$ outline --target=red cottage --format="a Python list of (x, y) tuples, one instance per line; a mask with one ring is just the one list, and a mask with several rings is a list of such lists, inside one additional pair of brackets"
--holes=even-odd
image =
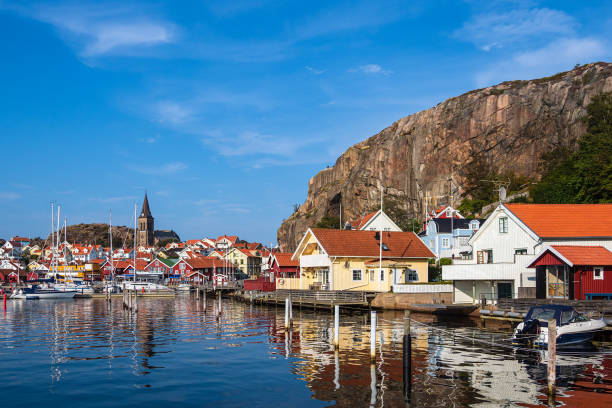
[(270, 258), (270, 270), (275, 278), (299, 278), (299, 260), (292, 260), (292, 253), (273, 253)]
[(183, 279), (193, 271), (192, 267), (186, 260), (182, 259), (177, 262), (176, 262), (172, 268), (172, 275), (176, 275), (174, 276), (180, 275), (182, 280)]
[(568, 298), (577, 300), (612, 299), (612, 252), (601, 246), (587, 246), (553, 245), (547, 247), (530, 263), (529, 268), (536, 268), (536, 293), (548, 293), (550, 297)]

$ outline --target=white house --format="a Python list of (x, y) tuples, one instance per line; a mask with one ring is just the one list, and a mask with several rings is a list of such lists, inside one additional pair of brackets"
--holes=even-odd
[(393, 231), (400, 232), (402, 231), (393, 221), (390, 217), (381, 210), (367, 214), (355, 221), (349, 223), (352, 230), (356, 230), (385, 231)]
[[(483, 297), (493, 301), (506, 297), (526, 297), (535, 298), (536, 278), (534, 269), (528, 268), (529, 262), (548, 245), (600, 245), (612, 251), (612, 204), (500, 204), (468, 242), (473, 255), (471, 260), (454, 260), (452, 265), (442, 266), (442, 279), (454, 281), (454, 299), (456, 303), (477, 302)], [(556, 276), (556, 280), (565, 278)]]

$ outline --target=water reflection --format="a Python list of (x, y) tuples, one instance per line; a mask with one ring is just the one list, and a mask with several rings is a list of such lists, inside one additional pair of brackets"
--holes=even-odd
[[(287, 332), (284, 327), (284, 308), (247, 305), (208, 297), (206, 303), (189, 295), (168, 299), (139, 299), (138, 313), (123, 310), (120, 300), (30, 301), (10, 301), (0, 329), (0, 365), (3, 375), (0, 391), (12, 405), (23, 406), (44, 401), (86, 406), (106, 405), (127, 398), (136, 403), (155, 406), (174, 401), (182, 405), (265, 406), (307, 406), (386, 407), (405, 406), (402, 378), (403, 314), (392, 312), (379, 313), (376, 364), (369, 364), (369, 314), (359, 311), (344, 312), (340, 318), (340, 351), (335, 351), (332, 345), (333, 320), (328, 313), (315, 313), (307, 309), (294, 311), (294, 327)], [(413, 324), (412, 385), (410, 395), (410, 406), (527, 406), (546, 405), (546, 359), (537, 354), (517, 354), (500, 345), (510, 337), (509, 326), (502, 323), (482, 328), (478, 320), (440, 321), (429, 315), (412, 315), (427, 326)], [(612, 404), (610, 377), (612, 358), (606, 353), (558, 356), (558, 403), (568, 406), (601, 405)], [(491, 345), (483, 345), (478, 339), (490, 341)]]

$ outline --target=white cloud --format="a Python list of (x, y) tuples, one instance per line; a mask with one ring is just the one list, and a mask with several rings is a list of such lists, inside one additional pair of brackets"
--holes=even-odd
[(127, 168), (131, 170), (142, 174), (149, 175), (172, 175), (184, 170), (187, 169), (187, 164), (180, 162), (172, 162), (157, 166), (154, 166), (126, 165)]
[(153, 110), (154, 120), (158, 122), (174, 124), (178, 124), (183, 123), (189, 119), (193, 112), (192, 109), (185, 105), (174, 101), (161, 101), (154, 105)]
[(536, 9), (522, 9), (514, 10), (504, 13), (492, 13), (476, 15), (462, 26), (459, 30), (455, 31), (454, 36), (460, 39), (474, 43), (478, 47), (486, 51), (529, 39), (540, 39), (547, 36), (572, 35), (577, 25), (573, 17), (561, 11), (544, 8)]
[(224, 156), (263, 155), (279, 155), (284, 156), (293, 155), (304, 142), (285, 137), (267, 135), (252, 131), (244, 131), (233, 137), (229, 137), (217, 136), (212, 139), (208, 138), (202, 140), (204, 144), (208, 145), (212, 144), (217, 151)]
[(365, 64), (367, 65), (358, 66), (360, 67), (350, 69), (349, 72), (359, 72), (367, 74), (380, 74), (387, 75), (392, 73), (392, 71), (388, 70), (384, 70), (380, 65), (376, 64)]
[(324, 73), (326, 71), (324, 70), (319, 70), (314, 68), (310, 66), (305, 66), (306, 69), (315, 75), (320, 75)]
[(75, 44), (80, 49), (79, 54), (84, 57), (95, 57), (107, 55), (135, 55), (144, 47), (150, 47), (170, 43), (174, 40), (176, 30), (173, 24), (146, 15), (148, 11), (142, 6), (127, 6), (122, 3), (101, 4), (93, 2), (85, 3), (66, 3), (52, 6), (46, 5), (35, 5), (29, 8), (17, 7), (17, 11), (27, 16), (52, 25), (58, 29), (67, 39), (71, 43)]
[(477, 74), (476, 78), (477, 86), (482, 87), (507, 80), (528, 79), (546, 76), (571, 69), (576, 64), (581, 64), (610, 58), (611, 52), (609, 45), (596, 38), (572, 38), (554, 41), (543, 47), (535, 50), (515, 54), (511, 59), (491, 65), (485, 70)]

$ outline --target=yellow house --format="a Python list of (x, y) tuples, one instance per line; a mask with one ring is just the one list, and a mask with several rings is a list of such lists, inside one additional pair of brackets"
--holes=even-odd
[(233, 247), (229, 251), (224, 259), (228, 259), (233, 263), (245, 274), (252, 276), (259, 275), (261, 272), (261, 255), (260, 251)]
[(415, 283), (424, 283), (428, 281), (428, 259), (436, 257), (413, 232), (342, 230), (312, 228), (307, 231), (291, 258), (300, 262), (300, 279), (284, 279), (281, 284), (277, 283), (277, 289), (357, 290), (364, 291), (389, 292), (394, 284)]

